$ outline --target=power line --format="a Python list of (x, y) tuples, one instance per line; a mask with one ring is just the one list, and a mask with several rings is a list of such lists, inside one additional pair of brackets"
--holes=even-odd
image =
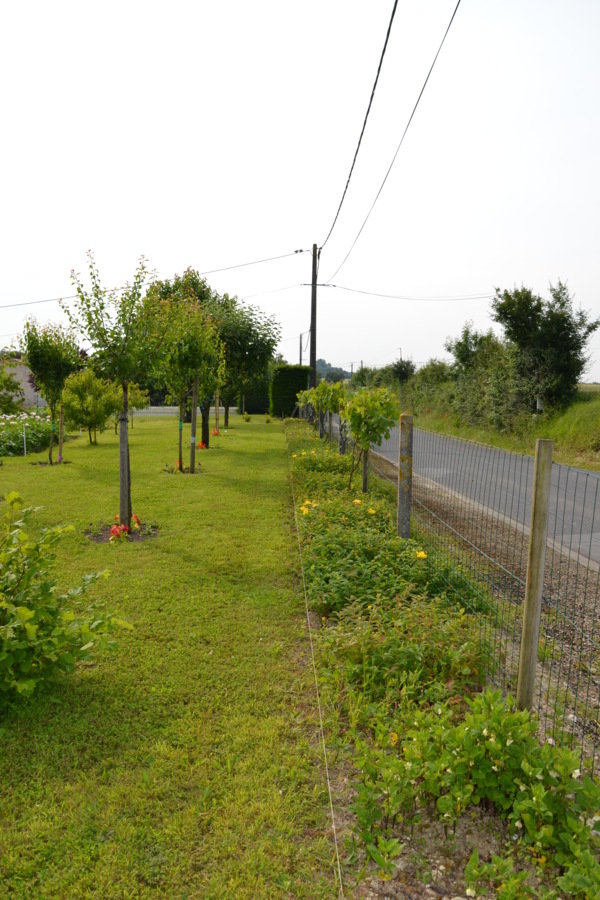
[[(319, 287), (331, 288), (359, 294), (369, 296), (413, 302), (454, 302), (478, 300), (491, 300), (494, 295), (490, 293), (486, 293), (458, 296), (438, 296), (420, 297), (382, 293), (342, 286), (328, 282), (318, 284)], [(310, 286), (307, 282), (302, 287)]]
[[(225, 267), (199, 272), (198, 274), (202, 276), (244, 267), (265, 263), (290, 257), (308, 251), (303, 249), (300, 249), (272, 257), (259, 259)], [(78, 294), (64, 296), (34, 301), (27, 301), (10, 304), (0, 305), (0, 309), (4, 309), (58, 302), (62, 300), (68, 300), (77, 298)], [(112, 292), (118, 292), (126, 290), (128, 286), (108, 289)], [(146, 280), (144, 284), (150, 283)]]
[(348, 259), (358, 240), (377, 202), (397, 157), (417, 109), (434, 67), (453, 22), (460, 5), (461, 0), (458, 0), (445, 32), (421, 89), (408, 121), (390, 164), (373, 202), (348, 252), (340, 265), (328, 280), (329, 282), (336, 276)]
[(320, 249), (323, 249), (327, 243), (332, 233), (338, 218), (347, 193), (359, 151), (376, 90), (383, 61), (385, 55), (398, 2), (398, 0), (395, 0), (378, 66), (375, 80), (372, 89), (366, 113), (352, 163), (342, 197), (329, 232)]

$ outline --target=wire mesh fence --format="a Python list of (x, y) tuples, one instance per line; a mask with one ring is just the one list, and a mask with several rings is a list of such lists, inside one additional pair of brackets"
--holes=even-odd
[[(413, 440), (413, 522), (446, 561), (461, 568), (480, 592), (488, 611), (480, 617), (481, 638), (491, 646), (489, 680), (506, 692), (515, 693), (517, 684), (527, 564), (533, 473), (533, 458), (415, 428)], [(539, 716), (541, 737), (552, 742), (560, 740), (581, 752), (583, 765), (593, 772), (600, 760), (600, 647), (599, 643), (600, 611), (598, 602), (600, 569), (600, 475), (555, 464), (552, 468), (545, 567), (534, 707)], [(399, 433), (397, 428), (375, 451), (374, 466), (393, 479), (397, 469)]]

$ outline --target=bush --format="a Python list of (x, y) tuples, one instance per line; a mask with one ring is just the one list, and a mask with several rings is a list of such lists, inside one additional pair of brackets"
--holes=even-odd
[(5, 498), (8, 507), (0, 523), (0, 704), (20, 695), (31, 695), (40, 682), (61, 674), (72, 672), (78, 660), (89, 658), (96, 649), (111, 646), (110, 634), (116, 626), (127, 625), (99, 609), (98, 602), (82, 607), (79, 599), (89, 584), (103, 576), (99, 573), (85, 576), (80, 586), (61, 594), (56, 591), (56, 581), (50, 574), (54, 558), (53, 547), (68, 528), (43, 529), (37, 540), (31, 538), (25, 530), (25, 522), (32, 510), (23, 508), (20, 496), (13, 492)]
[(27, 452), (35, 452), (46, 449), (50, 444), (51, 426), (49, 417), (23, 412), (14, 414), (0, 415), (0, 456), (16, 456), (23, 455), (24, 448), (23, 435), (23, 429), (25, 428)]
[(270, 394), (270, 414), (274, 416), (291, 416), (297, 401), (297, 394), (307, 389), (310, 369), (306, 366), (294, 365), (278, 366), (274, 372)]

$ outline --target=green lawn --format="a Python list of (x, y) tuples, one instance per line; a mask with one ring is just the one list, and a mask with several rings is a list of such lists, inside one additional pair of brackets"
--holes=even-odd
[(65, 444), (66, 466), (30, 465), (45, 455), (7, 460), (0, 469), (0, 494), (17, 489), (28, 505), (42, 506), (34, 520), (41, 525), (72, 523), (76, 529), (59, 544), (57, 566), (61, 587), (73, 586), (84, 573), (110, 568), (111, 577), (90, 589), (105, 594), (107, 607), (133, 624), (133, 632), (120, 632), (117, 649), (78, 669), (74, 677), (45, 688), (30, 701), (0, 715), (0, 894), (18, 897), (332, 897), (335, 891), (325, 778), (319, 745), (289, 485), (285, 438), (278, 422), (238, 422), (198, 456), (202, 471), (196, 476), (169, 475), (162, 469), (176, 460), (177, 421), (150, 417), (136, 419), (131, 441), (133, 510), (144, 521), (158, 520), (159, 536), (132, 545), (95, 544), (83, 534), (88, 523), (111, 522), (118, 509), (118, 439), (107, 431), (92, 448), (85, 434)]

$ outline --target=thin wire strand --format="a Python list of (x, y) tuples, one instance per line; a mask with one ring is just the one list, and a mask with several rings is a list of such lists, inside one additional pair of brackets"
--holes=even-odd
[[(475, 300), (489, 300), (493, 299), (494, 295), (489, 293), (485, 293), (462, 296), (442, 296), (418, 297), (374, 292), (337, 285), (330, 282), (317, 283), (317, 287), (333, 288), (359, 294), (387, 299), (394, 299), (415, 302), (459, 302)], [(310, 283), (302, 283), (300, 287), (309, 287)]]
[[(203, 276), (264, 263), (282, 259), (309, 251), (303, 249), (299, 249), (280, 255), (251, 261), (230, 266), (198, 272), (199, 275)], [(63, 300), (75, 299), (78, 295), (65, 295), (58, 297), (41, 300), (20, 302), (11, 304), (0, 305), (0, 309), (16, 308), (24, 306), (55, 302), (59, 302)], [(110, 292), (118, 292), (127, 290), (129, 286), (106, 289)], [(144, 284), (150, 283), (147, 279)]]
[(323, 249), (327, 243), (333, 231), (341, 211), (349, 186), (366, 127), (378, 82), (391, 31), (393, 21), (395, 16), (398, 0), (395, 0), (388, 27), (385, 40), (379, 62), (376, 75), (364, 120), (358, 142), (345, 187), (336, 213), (333, 222), (327, 235), (320, 248)]
[(320, 693), (318, 683), (316, 663), (310, 618), (307, 591), (297, 514), (295, 495), (291, 465), (288, 451), (288, 463), (295, 524), (304, 597), (308, 633), (310, 645), (318, 712), (320, 733), (323, 750), (325, 770), (328, 789), (329, 802), (337, 870), (337, 878), (339, 882), (339, 898), (344, 898), (342, 875), (332, 795), (332, 791), (325, 738)]
[(435, 65), (446, 39), (460, 5), (461, 0), (458, 1), (427, 75), (419, 94), (401, 138), (390, 164), (373, 202), (349, 250), (340, 265), (328, 280), (330, 282), (337, 275), (348, 259), (360, 237), (386, 183), (408, 131), (419, 104)]

